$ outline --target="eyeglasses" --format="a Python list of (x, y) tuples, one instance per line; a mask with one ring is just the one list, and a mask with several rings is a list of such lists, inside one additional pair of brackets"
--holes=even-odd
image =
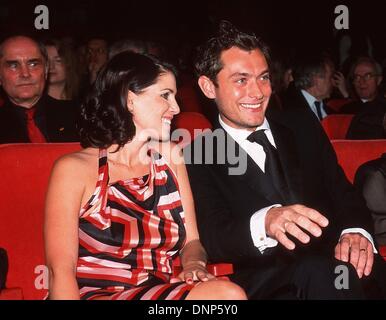
[(87, 52), (89, 55), (96, 54), (104, 54), (106, 53), (106, 49), (102, 48), (87, 48)]
[(365, 81), (365, 82), (373, 78), (379, 76), (376, 74), (371, 73), (367, 73), (363, 75), (355, 74), (353, 77), (353, 81), (355, 82), (359, 82), (361, 80)]

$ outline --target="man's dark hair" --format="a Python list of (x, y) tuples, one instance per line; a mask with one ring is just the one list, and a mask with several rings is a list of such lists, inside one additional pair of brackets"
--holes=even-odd
[(316, 55), (309, 54), (311, 55), (303, 55), (295, 60), (292, 73), (294, 81), (295, 86), (299, 89), (308, 89), (314, 85), (314, 77), (319, 76), (324, 77), (326, 72), (326, 64), (334, 65), (333, 64), (332, 60), (324, 54)]
[(246, 51), (258, 49), (262, 52), (266, 59), (269, 65), (269, 48), (259, 39), (255, 35), (251, 35), (240, 31), (233, 26), (229, 21), (221, 21), (219, 27), (217, 35), (211, 38), (198, 48), (195, 63), (195, 72), (197, 77), (204, 75), (208, 77), (215, 85), (217, 84), (216, 77), (223, 67), (221, 56), (222, 52), (231, 48), (236, 47)]
[(159, 76), (164, 73), (169, 72), (176, 74), (174, 67), (168, 63), (162, 62), (157, 58), (153, 56), (126, 51), (118, 54), (111, 59), (107, 63), (98, 74), (93, 90), (81, 107), (80, 132), (80, 142), (83, 147), (91, 147), (106, 148), (116, 143), (120, 148), (135, 136), (135, 126), (132, 120), (132, 115), (127, 106), (127, 99), (128, 91), (138, 94), (148, 87), (156, 83)]

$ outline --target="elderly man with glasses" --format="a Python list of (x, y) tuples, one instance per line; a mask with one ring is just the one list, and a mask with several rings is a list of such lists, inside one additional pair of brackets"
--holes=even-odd
[(386, 100), (379, 94), (379, 87), (382, 81), (382, 70), (379, 64), (374, 60), (370, 58), (360, 58), (354, 65), (352, 69), (352, 78), (355, 91), (359, 99), (347, 105), (342, 108), (342, 113), (354, 113), (355, 115), (351, 123), (346, 136), (347, 139), (386, 139), (386, 135), (383, 124), (386, 113)]
[(353, 65), (350, 74), (356, 97), (359, 99), (342, 107), (341, 113), (356, 114), (367, 109), (369, 105), (368, 102), (374, 102), (370, 105), (381, 105), (385, 104), (384, 98), (379, 95), (379, 87), (382, 81), (382, 68), (374, 59), (367, 57), (360, 57)]

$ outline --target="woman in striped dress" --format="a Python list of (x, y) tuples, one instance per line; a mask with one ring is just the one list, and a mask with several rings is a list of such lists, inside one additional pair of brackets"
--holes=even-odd
[[(170, 126), (173, 116), (180, 112), (175, 99), (176, 91), (175, 73), (173, 67), (153, 57), (129, 52), (124, 52), (112, 58), (98, 75), (94, 90), (82, 107), (80, 129), (82, 150), (62, 157), (54, 165), (47, 194), (45, 218), (45, 240), (46, 260), (50, 273), (49, 290), (51, 299), (245, 299), (245, 293), (241, 288), (229, 281), (216, 279), (206, 271), (206, 253), (199, 240), (191, 191), (181, 153), (170, 141)], [(177, 278), (171, 277), (174, 260), (179, 255), (183, 269)]]

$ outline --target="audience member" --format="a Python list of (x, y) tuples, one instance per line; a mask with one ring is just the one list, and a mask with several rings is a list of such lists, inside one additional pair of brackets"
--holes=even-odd
[(43, 93), (48, 70), (48, 60), (45, 46), (28, 37), (22, 36), (14, 36), (3, 41), (0, 45), (0, 83), (7, 97), (5, 103), (0, 109), (0, 143), (33, 142), (60, 142), (77, 141), (77, 136), (76, 132), (77, 111)]
[[(340, 113), (355, 114), (365, 110), (367, 110), (377, 105), (386, 106), (386, 101), (381, 95), (378, 89), (382, 81), (382, 70), (379, 64), (374, 59), (367, 57), (362, 57), (355, 61), (351, 69), (350, 74), (357, 100), (354, 101), (345, 105), (341, 108)], [(369, 102), (373, 102), (370, 105)]]
[(107, 61), (108, 57), (108, 45), (106, 40), (101, 38), (91, 38), (87, 43), (86, 50), (87, 62), (89, 74), (89, 83), (92, 84), (95, 82), (98, 73)]
[(289, 86), (286, 93), (283, 97), (282, 102), (283, 109), (298, 109), (296, 108), (306, 109), (313, 113), (317, 118), (320, 121), (330, 113), (332, 113), (324, 102), (323, 100), (329, 97), (333, 87), (332, 80), (334, 72), (334, 67), (332, 62), (323, 55), (317, 55), (315, 56), (309, 55), (298, 59), (294, 64), (292, 74), (294, 80), (293, 82), (293, 86)]
[(354, 184), (362, 194), (366, 201), (367, 206), (371, 211), (374, 223), (374, 231), (375, 239), (378, 245), (386, 246), (386, 167), (386, 152), (379, 158), (365, 163), (359, 167), (355, 176)]
[(78, 98), (79, 90), (80, 74), (78, 68), (78, 61), (76, 56), (74, 47), (69, 39), (56, 40), (54, 39), (45, 42), (47, 52), (49, 61), (49, 68), (47, 86), (47, 94), (58, 100), (75, 100)]

